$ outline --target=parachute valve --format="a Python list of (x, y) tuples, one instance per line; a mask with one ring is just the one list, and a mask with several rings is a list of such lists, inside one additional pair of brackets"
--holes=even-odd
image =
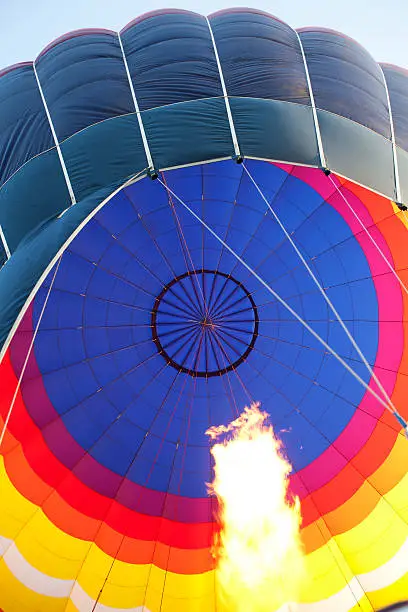
[(399, 210), (403, 211), (407, 211), (408, 209), (408, 207), (402, 203), (398, 202), (396, 202), (396, 204), (399, 209)]

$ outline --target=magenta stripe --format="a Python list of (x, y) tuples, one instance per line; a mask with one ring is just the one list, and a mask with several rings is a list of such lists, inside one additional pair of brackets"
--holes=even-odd
[[(392, 274), (384, 274), (387, 270), (383, 260), (331, 182), (320, 170), (279, 164), (279, 166), (308, 184), (325, 198), (343, 217), (348, 224), (366, 256), (372, 273), (378, 301), (380, 321), (384, 319), (393, 321), (393, 334), (389, 333), (389, 324), (380, 323), (379, 328), (379, 339), (375, 370), (387, 391), (391, 395), (395, 385), (397, 375), (392, 372), (385, 372), (378, 367), (385, 364), (397, 371), (401, 360), (403, 347), (402, 318), (402, 297), (399, 284)], [(96, 491), (113, 498), (123, 478), (96, 462), (71, 437), (47, 395), (36, 360), (31, 358), (27, 371), (27, 376), (22, 387), (25, 404), (30, 414), (41, 414), (41, 423), (37, 416), (33, 417), (39, 426), (44, 428), (44, 435), (51, 450), (64, 464), (71, 468), (79, 461), (75, 473), (81, 481)], [(291, 488), (301, 498), (329, 482), (366, 443), (383, 413), (383, 407), (367, 392), (360, 403), (361, 410), (357, 410), (344, 430), (334, 443), (313, 462), (291, 478)], [(132, 500), (146, 500), (145, 513), (156, 515), (162, 512), (165, 494), (140, 486), (127, 479), (118, 499), (121, 503), (133, 509)], [(206, 499), (187, 499), (167, 494), (166, 517), (189, 522), (192, 516), (208, 517), (209, 507)], [(30, 308), (13, 340), (11, 347), (12, 364), (16, 372), (21, 364), (21, 355), (25, 354), (32, 332), (32, 308)], [(374, 221), (363, 204), (354, 194), (347, 192), (346, 196), (356, 212), (368, 225)], [(375, 239), (386, 256), (392, 261), (391, 253), (379, 229), (375, 228)], [(172, 508), (177, 508), (177, 516), (173, 515)], [(30, 396), (30, 407), (26, 405)], [(37, 409), (40, 402), (41, 412)]]
[[(399, 283), (389, 271), (380, 254), (331, 182), (320, 170), (300, 167), (294, 167), (291, 175), (296, 176), (308, 184), (332, 205), (348, 224), (366, 256), (368, 264), (373, 275), (373, 282), (376, 290), (379, 312), (379, 328), (378, 349), (374, 366), (374, 370), (388, 394), (392, 397), (403, 352), (403, 301)], [(299, 495), (304, 493), (304, 487), (298, 486), (301, 479), (309, 492), (313, 492), (328, 483), (350, 459), (356, 456), (372, 434), (377, 423), (383, 414), (385, 409), (367, 391), (360, 402), (360, 409), (355, 412), (349, 423), (334, 443), (310, 464), (301, 470), (293, 483), (294, 491)], [(343, 193), (359, 217), (368, 225), (375, 224), (366, 207), (358, 197), (343, 187)], [(377, 225), (371, 234), (386, 257), (392, 262), (392, 254)], [(393, 333), (389, 335), (389, 324), (382, 323), (383, 320), (397, 321), (393, 325)], [(385, 364), (396, 372), (380, 370), (379, 366)], [(375, 383), (371, 379), (370, 387), (378, 391)]]
[[(140, 485), (119, 475), (97, 462), (75, 441), (66, 428), (61, 418), (48, 397), (35, 356), (29, 360), (21, 387), (21, 391), (25, 407), (32, 420), (39, 427), (50, 452), (84, 484), (99, 494), (113, 498), (128, 509), (153, 516), (159, 516), (180, 522), (193, 523), (207, 522), (212, 520), (212, 503), (210, 498), (189, 498), (154, 490)], [(14, 371), (18, 376), (32, 337), (33, 329), (32, 321), (33, 305), (31, 304), (24, 316), (20, 326), (24, 331), (17, 330), (10, 347), (10, 356)]]

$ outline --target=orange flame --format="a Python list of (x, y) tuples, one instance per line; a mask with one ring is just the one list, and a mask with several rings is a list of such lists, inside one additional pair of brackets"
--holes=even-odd
[(303, 575), (303, 556), (299, 532), (301, 519), (299, 499), (288, 501), (288, 476), (292, 468), (282, 455), (281, 443), (275, 436), (272, 427), (265, 424), (268, 414), (261, 411), (258, 403), (245, 408), (239, 417), (227, 426), (212, 427), (206, 432), (214, 442), (211, 451), (215, 461), (214, 479), (207, 489), (218, 498), (220, 531), (214, 543), (213, 553), (217, 561), (216, 576), (217, 580), (218, 608), (231, 612), (272, 612), (287, 602), (295, 601)]

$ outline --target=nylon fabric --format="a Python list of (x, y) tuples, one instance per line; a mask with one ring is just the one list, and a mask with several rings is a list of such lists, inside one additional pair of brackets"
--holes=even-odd
[[(374, 132), (357, 123), (350, 122), (340, 116), (319, 109), (317, 113), (328, 167), (364, 186), (369, 181), (372, 189), (385, 194), (392, 199), (396, 200), (396, 192), (392, 143)], [(373, 163), (377, 169), (374, 175), (373, 171)], [(371, 155), (366, 155), (369, 150)]]
[[(298, 497), (302, 519), (300, 535), (307, 577), (290, 608), (297, 612), (366, 612), (402, 600), (408, 591), (408, 481), (404, 429), (408, 380), (408, 296), (407, 213), (397, 206), (393, 152), (397, 159), (403, 202), (408, 200), (408, 125), (405, 117), (406, 73), (397, 67), (377, 64), (358, 43), (339, 33), (315, 27), (299, 31), (307, 59), (323, 147), (320, 154), (301, 48), (296, 32), (279, 19), (256, 9), (234, 8), (205, 16), (175, 8), (149, 12), (128, 24), (119, 34), (103, 29), (78, 30), (59, 37), (39, 54), (35, 66), (60, 146), (57, 152), (31, 63), (0, 71), (0, 224), (12, 256), (7, 261), (0, 243), (0, 432), (0, 610), (6, 612), (229, 612), (218, 591), (213, 543), (219, 529), (217, 502), (206, 488), (214, 473), (207, 427), (228, 424), (253, 400), (262, 402), (291, 466), (288, 497)], [(306, 268), (311, 270), (370, 365), (368, 369)], [(396, 138), (393, 150), (384, 76), (389, 90)], [(61, 155), (77, 201), (72, 206), (61, 164)], [(392, 413), (375, 395), (378, 391), (399, 413)], [(232, 142), (228, 106), (238, 141)], [(385, 393), (379, 392), (369, 368), (375, 372)], [(141, 111), (135, 113), (131, 84)], [(225, 77), (227, 105), (219, 73)], [(266, 487), (270, 478), (260, 466)], [(220, 61), (217, 66), (211, 31)], [(272, 612), (286, 612), (278, 603)]]
[(28, 63), (14, 66), (0, 73), (0, 186), (4, 183), (12, 174), (28, 160), (54, 146), (51, 132), (39, 92), (37, 86), (32, 64)]
[(57, 136), (60, 142), (75, 133), (91, 125), (115, 116), (133, 112), (134, 110), (117, 35), (113, 32), (109, 33), (93, 32), (89, 30), (58, 42), (40, 55), (36, 62), (36, 68), (52, 119)]
[(61, 246), (76, 228), (97, 205), (115, 189), (116, 185), (111, 185), (82, 201), (81, 206), (70, 207), (61, 218), (53, 218), (47, 222), (43, 223), (22, 241), (15, 253), (1, 270), (0, 281), (0, 301), (2, 305), (0, 317), (0, 342), (2, 346), (18, 314), (25, 303), (31, 291), (46, 267)]
[(307, 28), (298, 30), (301, 39), (306, 58), (317, 108), (328, 111), (349, 119), (367, 127), (388, 139), (391, 137), (387, 100), (381, 68), (363, 47), (351, 39), (341, 33), (321, 28)]
[[(228, 423), (253, 394), (262, 401), (293, 465), (289, 490), (300, 497), (303, 520), (301, 534), (309, 580), (299, 594), (299, 611), (321, 612), (323, 605), (342, 610), (391, 602), (403, 596), (408, 558), (406, 443), (395, 420), (277, 303), (263, 287), (182, 208), (171, 202), (164, 186), (146, 177), (118, 192), (85, 226), (64, 252), (5, 437), (0, 468), (0, 485), (3, 492), (0, 510), (0, 605), (7, 611), (86, 609), (97, 602), (109, 609), (223, 610), (215, 597), (211, 543), (216, 526), (214, 501), (206, 495), (205, 483), (212, 477), (206, 428), (212, 423)], [(405, 244), (406, 226), (389, 201), (334, 175), (331, 182), (317, 169), (247, 160), (247, 167), (313, 269), (404, 417), (408, 348), (403, 340), (408, 298), (338, 192), (339, 188), (373, 235), (385, 256), (401, 271), (407, 267)], [(181, 197), (291, 304), (364, 378), (369, 375), (307, 273), (242, 167), (230, 160), (164, 172), (161, 178)], [(259, 310), (259, 332), (253, 349), (235, 371), (208, 379), (181, 374), (158, 353), (153, 340), (150, 317), (155, 298), (169, 280), (188, 267), (228, 271), (248, 289)], [(1, 364), (0, 420), (2, 424), (53, 274), (52, 268), (24, 315)], [(25, 241), (4, 269), (12, 266), (23, 249), (43, 260), (78, 223), (84, 211), (76, 206)], [(179, 295), (181, 307), (195, 303), (194, 280)], [(223, 313), (234, 307), (234, 293), (223, 296)], [(243, 320), (234, 333), (246, 343), (246, 328)], [(86, 208), (91, 212), (96, 203), (89, 197)], [(215, 280), (213, 293), (222, 290)]]
[(408, 150), (408, 119), (405, 113), (408, 101), (408, 73), (404, 69), (388, 64), (381, 64), (382, 69), (386, 80), (389, 93), (393, 119), (396, 144), (407, 152)]
[(198, 14), (186, 11), (169, 11), (148, 14), (123, 30), (121, 36), (140, 111), (174, 103), (222, 96), (222, 90), (210, 35), (205, 18)]
[(310, 100), (302, 55), (297, 36), (293, 29), (285, 23), (265, 13), (248, 9), (239, 9), (232, 11), (222, 11), (209, 17), (217, 47), (229, 96), (247, 97), (278, 100), (310, 105)]
[(11, 254), (15, 251), (22, 240), (40, 225), (61, 212), (71, 205), (71, 201), (65, 179), (56, 148), (52, 148), (31, 160), (17, 171), (0, 189), (0, 220)]

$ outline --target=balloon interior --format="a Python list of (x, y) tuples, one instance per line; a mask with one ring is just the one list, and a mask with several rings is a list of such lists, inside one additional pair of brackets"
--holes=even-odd
[(295, 30), (273, 15), (239, 7), (204, 16), (177, 8), (147, 13), (117, 32), (99, 29), (74, 31), (55, 40), (34, 60), (0, 71), (0, 609), (4, 612), (319, 612), (374, 611), (408, 599), (408, 507), (407, 444), (408, 351), (405, 312), (408, 307), (408, 110), (408, 73), (400, 67), (377, 63), (362, 46), (341, 33), (317, 27)]

